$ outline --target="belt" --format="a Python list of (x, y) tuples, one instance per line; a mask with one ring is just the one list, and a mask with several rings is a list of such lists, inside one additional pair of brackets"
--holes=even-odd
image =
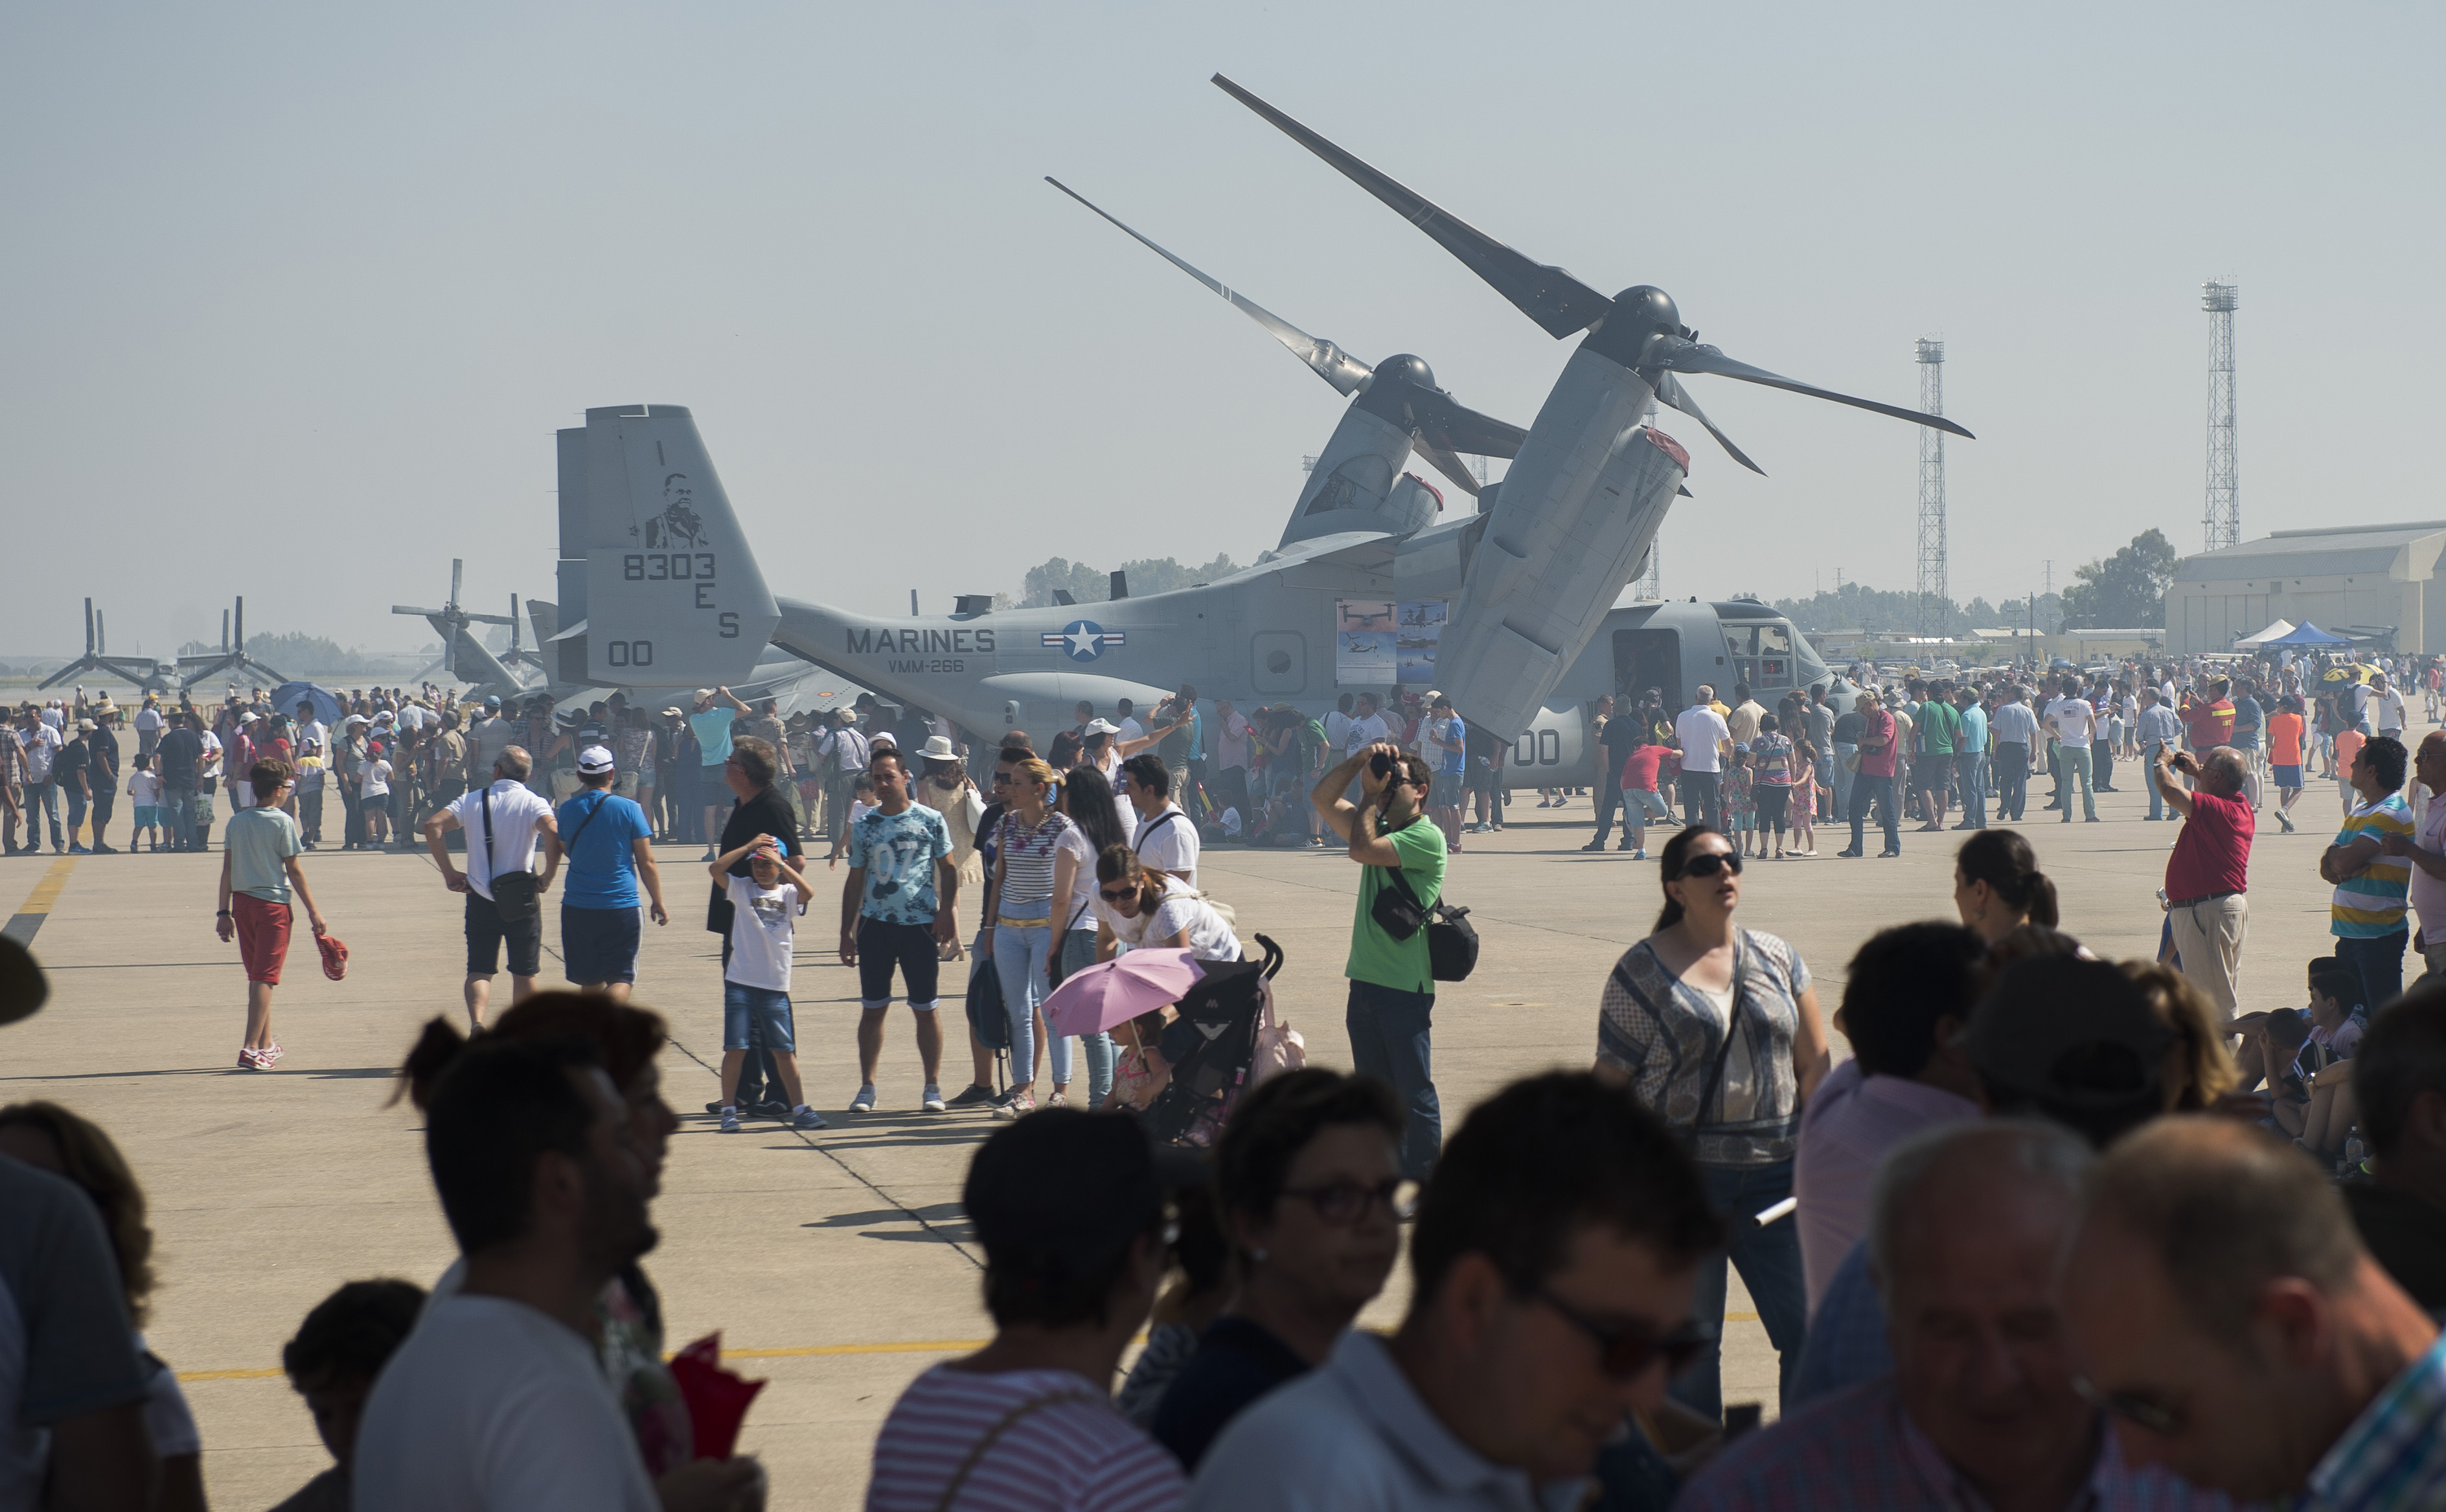
[(2245, 896), (2242, 889), (2214, 892), (2192, 898), (2169, 900), (2168, 909), (2188, 907), (2230, 897)]
[(1016, 917), (998, 914), (993, 921), (994, 925), (998, 927), (1029, 928), (1049, 927), (1050, 915), (1031, 917)]

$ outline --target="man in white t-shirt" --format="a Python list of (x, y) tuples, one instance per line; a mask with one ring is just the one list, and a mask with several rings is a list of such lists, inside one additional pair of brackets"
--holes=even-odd
[[(654, 1180), (630, 1137), (628, 1106), (588, 1042), (478, 1041), (443, 1072), (425, 1110), (427, 1163), (464, 1263), (459, 1290), (437, 1298), (384, 1367), (365, 1405), (355, 1443), (352, 1487), (358, 1512), (484, 1512), (508, 1506), (550, 1512), (656, 1512), (664, 1504), (600, 1362), (592, 1331), (605, 1283), (656, 1242), (648, 1209)], [(751, 1460), (734, 1460), (686, 1466), (687, 1485), (666, 1485), (672, 1505), (761, 1505), (761, 1471)]]
[(2401, 692), (2383, 672), (2377, 674), (2363, 691), (2362, 717), (2381, 736), (2401, 740), (2407, 718), (2406, 702)]
[(1134, 716), (1134, 700), (1124, 697), (1117, 701), (1116, 728), (1119, 738), (1123, 742), (1135, 741), (1142, 738), (1145, 732), (1143, 726)]
[(1171, 797), (1169, 769), (1158, 756), (1147, 751), (1124, 761), (1120, 768), (1124, 795), (1132, 809), (1132, 847), (1144, 866), (1158, 868), (1178, 877), (1195, 889), (1201, 842), (1194, 823)]
[(1731, 739), (1727, 721), (1713, 708), (1714, 689), (1704, 684), (1696, 689), (1694, 703), (1675, 717), (1674, 730), (1682, 751), (1681, 775), (1678, 781), (1686, 823), (1721, 828), (1722, 821), (1720, 784), (1722, 769), (1721, 749)]
[(1390, 727), (1380, 713), (1377, 699), (1372, 693), (1361, 692), (1355, 698), (1351, 719), (1345, 730), (1343, 749), (1345, 758), (1357, 754), (1374, 745), (1390, 740)]
[(2087, 822), (2098, 822), (2093, 787), (2091, 746), (2095, 736), (2096, 719), (2094, 708), (2079, 693), (2079, 686), (2076, 678), (2065, 677), (2060, 684), (2060, 696), (2047, 706), (2043, 717), (2059, 742), (2058, 755), (2061, 765), (2061, 797), (2064, 822), (2071, 822), (2072, 795), (2077, 783), (2082, 800)]
[[(521, 918), (502, 918), (493, 886), (498, 874), (533, 872), (539, 834), (559, 834), (553, 807), (525, 784), (532, 772), (532, 758), (522, 747), (511, 746), (502, 750), (488, 785), (471, 790), (431, 816), (423, 827), (426, 842), (447, 891), (465, 895), (464, 920), (468, 954), (463, 997), (472, 1030), (481, 1030), (503, 944), (507, 943), (514, 1004), (533, 993), (540, 963), (541, 921), (539, 910)], [(465, 872), (452, 865), (443, 837), (452, 828), (465, 831)], [(549, 891), (561, 850), (553, 846), (534, 888), (538, 900)]]
[(1327, 749), (1332, 752), (1337, 760), (1349, 754), (1347, 737), (1355, 695), (1345, 692), (1339, 697), (1336, 709), (1327, 712), (1323, 719)]

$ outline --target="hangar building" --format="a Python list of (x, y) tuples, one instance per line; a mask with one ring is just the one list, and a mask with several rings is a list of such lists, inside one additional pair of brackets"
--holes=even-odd
[(2167, 650), (2174, 654), (2230, 651), (2235, 640), (2255, 633), (2279, 618), (2337, 633), (2389, 636), (2396, 651), (2410, 652), (2446, 652), (2446, 585), (2437, 577), (2441, 554), (2446, 554), (2446, 520), (2287, 531), (2178, 560), (2167, 597)]

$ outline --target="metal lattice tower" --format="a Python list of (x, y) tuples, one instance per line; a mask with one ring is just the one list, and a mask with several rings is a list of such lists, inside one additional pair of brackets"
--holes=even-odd
[[(1939, 636), (1950, 632), (1943, 431), (1925, 425), (1921, 428), (1917, 546), (1917, 589), (1921, 635)], [(1945, 354), (1943, 342), (1922, 338), (1916, 344), (1916, 360), (1920, 366), (1920, 408), (1928, 414), (1942, 415), (1942, 366)]]
[(2239, 289), (2231, 284), (2210, 282), (2204, 285), (2202, 307), (2211, 316), (2207, 450), (2206, 504), (2204, 518), (2205, 549), (2211, 552), (2240, 543), (2233, 322)]

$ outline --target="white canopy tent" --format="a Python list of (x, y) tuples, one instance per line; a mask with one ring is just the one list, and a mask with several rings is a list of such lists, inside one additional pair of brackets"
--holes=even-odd
[(2292, 633), (2297, 627), (2289, 621), (2279, 618), (2256, 633), (2237, 640), (2234, 644), (2236, 650), (2247, 651), (2256, 650), (2265, 642), (2276, 639)]

